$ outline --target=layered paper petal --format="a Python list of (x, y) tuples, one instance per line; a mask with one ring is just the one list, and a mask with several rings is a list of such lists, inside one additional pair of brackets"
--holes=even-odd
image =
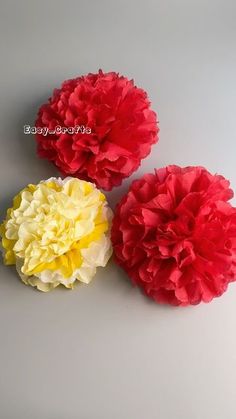
[[(51, 130), (47, 134), (37, 133), (38, 155), (43, 158), (47, 158), (55, 164), (63, 174), (70, 175), (95, 182), (98, 187), (109, 190), (115, 186), (120, 185), (123, 179), (129, 176), (139, 167), (141, 160), (149, 154), (152, 146), (158, 139), (157, 135), (159, 131), (156, 114), (150, 108), (150, 103), (145, 91), (135, 86), (133, 81), (114, 72), (104, 73), (100, 70), (98, 74), (90, 74), (70, 80), (64, 82), (60, 89), (56, 89), (48, 102), (40, 107), (35, 127)], [(58, 127), (88, 127), (92, 132), (77, 132), (73, 134), (68, 133), (52, 132)]]
[(212, 175), (202, 167), (191, 167), (181, 168), (177, 166), (168, 166), (133, 182), (127, 195), (123, 197), (116, 210), (112, 228), (112, 238), (115, 260), (127, 272), (133, 283), (139, 285), (148, 296), (159, 302), (183, 306), (209, 301), (225, 292), (229, 283), (236, 280), (236, 209), (228, 201), (233, 197), (233, 193), (229, 186), (229, 182), (220, 175)]
[(0, 229), (4, 254), (4, 262), (8, 265), (14, 264), (23, 282), (36, 287), (43, 291), (48, 291), (62, 284), (68, 288), (72, 288), (77, 280), (88, 284), (96, 272), (97, 267), (106, 265), (112, 253), (110, 238), (110, 227), (112, 212), (108, 206), (104, 195), (91, 183), (73, 178), (67, 178), (63, 180), (59, 178), (52, 178), (35, 185), (29, 185), (14, 198), (13, 207), (8, 210), (6, 219), (2, 224)]

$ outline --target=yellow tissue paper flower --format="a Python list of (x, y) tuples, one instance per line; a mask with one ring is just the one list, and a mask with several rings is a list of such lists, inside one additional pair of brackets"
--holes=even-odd
[(30, 184), (14, 198), (12, 208), (8, 209), (6, 218), (0, 227), (4, 257), (4, 264), (9, 265), (15, 265), (22, 280), (25, 284), (35, 286), (42, 291), (48, 291), (62, 284), (68, 288), (72, 288), (77, 280), (88, 284), (96, 272), (97, 267), (106, 265), (112, 253), (112, 248), (110, 240), (110, 228), (112, 212), (107, 203), (105, 197), (92, 183), (69, 177), (63, 180), (59, 178), (52, 178), (35, 185)]

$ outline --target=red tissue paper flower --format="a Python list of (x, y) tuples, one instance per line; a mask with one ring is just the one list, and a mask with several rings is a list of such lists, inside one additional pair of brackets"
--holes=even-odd
[(220, 175), (212, 175), (202, 167), (191, 167), (181, 168), (177, 166), (170, 166), (155, 171), (155, 174), (147, 174), (140, 179), (133, 182), (128, 193), (117, 206), (112, 229), (112, 239), (116, 262), (127, 272), (133, 283), (139, 285), (148, 296), (159, 302), (183, 306), (211, 301), (214, 297), (218, 297), (226, 291), (228, 283), (236, 280), (236, 209), (227, 201), (233, 197), (233, 193), (229, 186), (229, 182)]
[[(139, 167), (141, 160), (150, 153), (152, 144), (156, 143), (158, 139), (157, 135), (158, 131), (157, 118), (155, 112), (150, 109), (150, 103), (145, 91), (135, 86), (133, 81), (114, 72), (104, 73), (100, 70), (97, 74), (91, 74), (66, 81), (62, 85), (60, 89), (56, 89), (48, 102), (40, 107), (36, 123), (37, 131), (36, 135), (38, 147), (38, 156), (51, 160), (63, 174), (73, 176), (95, 182), (97, 186), (106, 190), (111, 190), (113, 186), (120, 185), (123, 179), (129, 176)], [(76, 132), (72, 133), (60, 131), (60, 127), (77, 128)], [(50, 132), (43, 131), (46, 127)]]

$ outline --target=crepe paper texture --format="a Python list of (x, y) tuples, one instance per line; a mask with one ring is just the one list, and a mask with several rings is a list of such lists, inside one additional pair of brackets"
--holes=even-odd
[[(91, 181), (104, 190), (110, 190), (115, 186), (120, 185), (123, 179), (128, 177), (139, 167), (141, 160), (150, 153), (152, 145), (158, 141), (158, 132), (157, 117), (155, 112), (151, 110), (149, 100), (145, 91), (135, 86), (133, 81), (114, 72), (105, 73), (101, 70), (97, 73), (79, 77), (64, 82), (60, 89), (56, 89), (48, 102), (40, 107), (35, 125), (38, 131), (36, 135), (38, 155), (53, 162), (63, 175), (69, 175)], [(60, 127), (71, 127), (70, 132), (61, 132)], [(76, 127), (87, 127), (83, 132), (72, 130)], [(50, 131), (45, 134), (45, 128)]]
[(59, 178), (52, 178), (35, 185), (31, 183), (14, 198), (12, 208), (8, 209), (6, 219), (1, 225), (0, 231), (5, 265), (15, 265), (22, 280), (25, 284), (37, 287), (40, 291), (48, 291), (61, 284), (68, 288), (73, 288), (77, 280), (84, 283), (88, 284), (96, 272), (97, 267), (106, 265), (112, 253), (110, 237), (110, 228), (112, 213), (107, 204), (105, 197), (92, 183), (69, 177), (63, 180)]
[(215, 297), (222, 295), (226, 290), (229, 283), (236, 280), (236, 209), (228, 202), (233, 196), (233, 192), (229, 187), (229, 182), (223, 177), (219, 175), (212, 175), (204, 167), (188, 167), (168, 166), (133, 182), (127, 194), (118, 205), (114, 216), (111, 236), (116, 262), (126, 271), (133, 283), (141, 287), (147, 295), (157, 302), (181, 306), (193, 305), (203, 302), (209, 302)]

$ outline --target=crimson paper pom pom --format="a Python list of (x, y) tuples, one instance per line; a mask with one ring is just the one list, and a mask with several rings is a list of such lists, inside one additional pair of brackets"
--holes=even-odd
[[(36, 121), (38, 150), (39, 156), (51, 160), (64, 175), (72, 175), (76, 177), (95, 182), (97, 186), (109, 190), (114, 186), (120, 185), (123, 179), (129, 176), (139, 167), (141, 160), (150, 153), (151, 147), (158, 139), (157, 135), (158, 131), (156, 113), (150, 109), (150, 103), (145, 91), (134, 86), (134, 82), (114, 72), (104, 73), (100, 70), (98, 74), (91, 74), (66, 81), (62, 85), (60, 89), (56, 89), (47, 103), (40, 107)], [(75, 128), (75, 132), (61, 132), (60, 128)], [(46, 133), (45, 128), (51, 131)]]
[(205, 169), (201, 167), (191, 167), (181, 168), (177, 166), (168, 166), (133, 182), (129, 191), (117, 207), (112, 228), (112, 239), (116, 261), (128, 274), (134, 283), (143, 288), (146, 294), (158, 302), (184, 306), (209, 301), (225, 292), (229, 282), (236, 280), (236, 210), (227, 201), (234, 195), (229, 186), (229, 182), (219, 175), (212, 175)]

